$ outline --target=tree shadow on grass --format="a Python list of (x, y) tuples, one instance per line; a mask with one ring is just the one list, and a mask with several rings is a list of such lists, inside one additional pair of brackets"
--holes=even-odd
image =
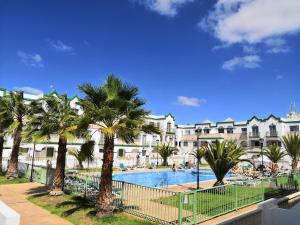
[(68, 206), (75, 206), (63, 212), (63, 216), (69, 216), (78, 211), (83, 210), (92, 209), (86, 214), (89, 216), (95, 216), (96, 214), (95, 205), (96, 204), (80, 196), (72, 196), (70, 200), (64, 201), (62, 202), (57, 204), (56, 207), (61, 208), (59, 207)]

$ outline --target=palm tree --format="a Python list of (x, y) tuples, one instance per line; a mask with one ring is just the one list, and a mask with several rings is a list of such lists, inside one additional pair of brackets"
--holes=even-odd
[(163, 162), (162, 165), (164, 166), (168, 166), (168, 160), (167, 162), (168, 157), (169, 157), (173, 154), (177, 152), (177, 149), (173, 147), (171, 147), (169, 143), (167, 144), (163, 144), (155, 148), (155, 151), (163, 158)]
[(22, 139), (22, 134), (25, 123), (27, 117), (31, 112), (33, 106), (37, 103), (34, 101), (27, 103), (24, 101), (23, 92), (11, 92), (9, 95), (1, 98), (1, 102), (0, 115), (8, 117), (10, 121), (10, 125), (8, 129), (9, 133), (12, 134), (13, 140), (13, 144), (8, 169), (6, 175), (6, 177), (10, 179), (18, 177), (18, 162), (19, 150)]
[(276, 173), (277, 169), (277, 163), (287, 155), (285, 152), (281, 151), (280, 147), (279, 147), (275, 144), (268, 146), (263, 153), (263, 155), (264, 155), (269, 158), (269, 159), (272, 163), (271, 171), (272, 173)]
[(205, 148), (201, 147), (199, 148), (198, 148), (191, 153), (191, 155), (195, 157), (197, 160), (197, 189), (201, 188), (200, 187), (199, 182), (200, 182), (200, 178), (199, 169), (201, 163), (201, 159), (204, 157), (205, 153)]
[(286, 150), (288, 155), (291, 157), (292, 161), (292, 170), (295, 171), (297, 170), (299, 158), (300, 158), (300, 134), (298, 133), (291, 133), (287, 135), (282, 137), (282, 141)]
[(87, 128), (91, 123), (94, 128), (104, 135), (104, 148), (102, 169), (99, 194), (97, 202), (97, 215), (101, 216), (111, 212), (113, 209), (112, 204), (112, 171), (113, 165), (114, 139), (116, 135), (126, 143), (133, 143), (135, 139), (141, 131), (148, 133), (159, 133), (159, 129), (151, 125), (146, 125), (145, 117), (150, 114), (141, 107), (146, 103), (138, 97), (138, 90), (136, 87), (125, 84), (119, 79), (113, 75), (109, 75), (104, 84), (94, 88), (91, 84), (85, 84), (78, 87), (83, 92), (85, 96), (79, 103), (83, 109), (84, 112), (80, 127)]
[(82, 170), (83, 166), (83, 164), (82, 163), (87, 160), (89, 165), (90, 160), (91, 161), (93, 161), (94, 157), (94, 148), (95, 142), (93, 141), (89, 141), (81, 145), (81, 147), (80, 151), (76, 149), (69, 151), (69, 153), (67, 154), (71, 155), (76, 158), (79, 164), (79, 166)]
[(59, 195), (63, 194), (63, 185), (65, 168), (65, 164), (68, 140), (75, 139), (79, 118), (77, 110), (71, 107), (70, 103), (66, 95), (50, 95), (52, 96), (47, 96), (42, 99), (37, 110), (35, 114), (30, 117), (28, 123), (28, 129), (37, 136), (41, 138), (45, 138), (49, 139), (52, 137), (58, 137), (58, 151), (56, 163), (56, 168), (53, 182), (51, 190), (50, 195)]
[(205, 150), (204, 158), (214, 173), (217, 179), (217, 180), (214, 185), (215, 186), (224, 185), (224, 184), (223, 180), (226, 174), (236, 165), (240, 162), (243, 161), (247, 161), (240, 158), (246, 153), (242, 147), (238, 146), (236, 142), (226, 142), (228, 141), (221, 142), (217, 140), (215, 142), (211, 143), (210, 143), (206, 146), (204, 146)]
[(1, 106), (3, 105), (3, 101), (5, 101), (4, 97), (0, 97), (0, 132), (0, 173), (2, 173), (2, 158), (4, 145), (5, 139), (4, 139), (6, 134), (7, 134), (9, 127), (13, 122), (13, 118), (11, 118), (9, 114), (6, 112), (5, 111), (1, 112), (2, 107)]

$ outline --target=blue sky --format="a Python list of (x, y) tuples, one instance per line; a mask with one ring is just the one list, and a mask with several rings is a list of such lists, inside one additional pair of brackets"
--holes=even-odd
[(5, 0), (0, 2), (0, 87), (11, 89), (21, 89), (47, 93), (53, 90), (71, 95), (78, 94), (77, 84), (88, 82), (95, 84), (102, 83), (108, 73), (114, 73), (124, 80), (139, 87), (141, 96), (147, 100), (146, 108), (159, 115), (170, 112), (175, 116), (178, 123), (193, 123), (208, 119), (219, 122), (230, 116), (236, 120), (245, 120), (254, 115), (263, 117), (272, 113), (283, 117), (288, 111), (289, 104), (294, 100), (300, 108), (300, 55), (299, 51), (300, 9), (299, 0), (218, 0), (213, 1), (201, 0), (91, 0), (30, 1)]

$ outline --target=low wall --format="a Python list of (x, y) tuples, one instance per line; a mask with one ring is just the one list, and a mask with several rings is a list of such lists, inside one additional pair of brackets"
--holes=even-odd
[(1, 201), (0, 202), (0, 224), (3, 225), (19, 225), (20, 223), (20, 215)]

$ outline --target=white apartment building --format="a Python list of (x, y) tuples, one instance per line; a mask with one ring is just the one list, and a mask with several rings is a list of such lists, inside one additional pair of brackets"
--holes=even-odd
[[(129, 144), (124, 142), (116, 137), (115, 140), (115, 146), (114, 163), (117, 168), (121, 162), (127, 165), (143, 165), (151, 163), (161, 162), (161, 157), (154, 151), (154, 147), (163, 143), (168, 143), (178, 149), (178, 152), (169, 159), (169, 163), (183, 163), (187, 161), (194, 161), (190, 153), (198, 147), (214, 141), (235, 140), (252, 151), (250, 157), (257, 155), (257, 162), (260, 148), (272, 144), (276, 144), (282, 147), (281, 137), (291, 132), (299, 132), (300, 121), (300, 117), (295, 111), (291, 111), (287, 118), (282, 118), (272, 115), (265, 118), (259, 118), (255, 116), (245, 121), (235, 121), (229, 118), (219, 122), (212, 122), (208, 120), (191, 125), (176, 125), (174, 116), (170, 114), (159, 116), (151, 115), (146, 118), (147, 123), (153, 124), (161, 129), (161, 135), (140, 133), (134, 142)], [(44, 164), (48, 160), (54, 164), (57, 152), (57, 147), (58, 139), (54, 137), (50, 140), (36, 145), (36, 161)], [(91, 128), (92, 138), (95, 142), (95, 147), (94, 151), (95, 161), (91, 166), (100, 166), (102, 163), (104, 137), (101, 133)], [(21, 154), (20, 158), (30, 162), (32, 155), (33, 143), (21, 143)], [(11, 151), (12, 141), (11, 137), (6, 137), (4, 157), (8, 158)], [(77, 140), (68, 142), (68, 149), (79, 149), (84, 140)], [(74, 167), (76, 163), (75, 159), (71, 156), (67, 156), (67, 167)], [(40, 96), (24, 93), (24, 97), (26, 101), (40, 98), (44, 95)], [(69, 100), (72, 107), (79, 107), (76, 103), (79, 97), (75, 96)], [(0, 89), (0, 96), (4, 96), (8, 94), (8, 90)], [(57, 92), (53, 92), (49, 95), (55, 95)], [(287, 164), (290, 159), (286, 158)]]

